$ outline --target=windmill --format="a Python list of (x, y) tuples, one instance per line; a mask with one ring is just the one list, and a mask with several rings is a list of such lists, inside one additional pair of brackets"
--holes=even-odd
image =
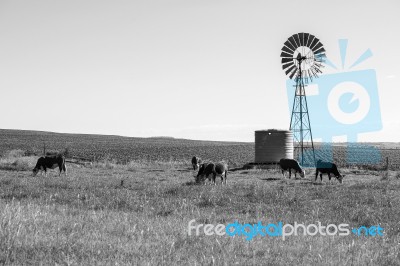
[[(293, 137), (295, 153), (299, 155), (303, 166), (315, 166), (315, 154), (310, 121), (305, 90), (305, 86), (321, 73), (325, 56), (325, 50), (319, 39), (308, 33), (299, 33), (291, 36), (284, 44), (281, 51), (281, 58), (282, 67), (288, 77), (296, 82), (295, 92), (290, 123), (290, 129), (293, 133)], [(312, 157), (306, 155), (305, 151), (311, 148)]]

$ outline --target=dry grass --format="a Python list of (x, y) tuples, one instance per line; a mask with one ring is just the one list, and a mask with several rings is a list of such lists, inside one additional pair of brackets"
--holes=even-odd
[[(400, 225), (398, 219), (400, 215), (400, 181), (394, 177), (382, 182), (378, 176), (364, 172), (359, 175), (348, 173), (342, 186), (335, 179), (330, 186), (325, 176), (322, 185), (305, 180), (282, 180), (278, 171), (250, 170), (229, 173), (227, 186), (203, 186), (194, 184), (193, 171), (189, 170), (190, 165), (167, 163), (132, 162), (127, 165), (119, 165), (87, 168), (68, 165), (69, 175), (57, 177), (57, 171), (51, 171), (48, 177), (29, 177), (29, 171), (0, 171), (0, 264), (66, 264), (70, 265), (109, 264), (156, 264), (172, 265), (176, 264), (257, 265), (263, 264), (278, 265), (296, 264), (301, 265), (397, 265), (400, 258)], [(194, 218), (199, 223), (226, 224), (237, 220), (242, 223), (270, 222), (335, 223), (347, 223), (353, 226), (367, 226), (380, 224), (385, 230), (385, 237), (358, 237), (353, 235), (342, 237), (293, 237), (288, 239), (256, 237), (248, 242), (243, 237), (213, 236), (187, 236), (187, 223)], [(311, 169), (308, 176), (313, 177)]]
[(25, 152), (21, 150), (12, 150), (8, 152), (4, 155), (5, 156), (0, 157), (0, 170), (10, 170), (21, 171), (25, 171), (33, 169), (36, 163), (37, 157), (31, 156), (25, 156)]
[(165, 170), (170, 169), (177, 169), (187, 167), (189, 162), (174, 160), (166, 161), (156, 161), (138, 160), (134, 160), (130, 161), (126, 164), (117, 163), (117, 161), (113, 160), (102, 160), (104, 161), (95, 162), (87, 166), (88, 168), (97, 169), (117, 169), (130, 171), (134, 172), (140, 169), (161, 169)]

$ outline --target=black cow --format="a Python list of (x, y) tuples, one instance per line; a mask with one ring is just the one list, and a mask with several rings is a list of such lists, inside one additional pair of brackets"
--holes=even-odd
[(288, 170), (289, 172), (289, 180), (291, 176), (291, 171), (292, 169), (295, 170), (295, 179), (298, 172), (303, 179), (305, 176), (305, 171), (302, 169), (297, 161), (293, 159), (283, 159), (285, 158), (281, 159), (279, 163), (282, 171), (283, 176), (285, 179), (285, 176), (284, 172)]
[(317, 163), (316, 169), (315, 182), (316, 182), (318, 177), (318, 173), (320, 173), (320, 179), (322, 183), (322, 174), (324, 173), (328, 174), (329, 182), (331, 182), (331, 174), (333, 174), (338, 180), (340, 184), (341, 182), (342, 184), (344, 175), (341, 175), (338, 170), (336, 164), (329, 162), (323, 162), (322, 160), (318, 160)]
[(212, 177), (212, 181), (215, 186), (216, 182), (216, 176), (220, 176), (221, 178), (221, 183), (225, 183), (226, 185), (227, 180), (228, 166), (226, 163), (220, 162), (222, 163), (215, 163), (217, 164), (211, 163), (205, 163), (200, 166), (198, 174), (196, 178), (196, 182), (200, 182), (205, 176), (206, 180), (208, 178), (210, 182), (211, 180), (211, 175)]
[(47, 169), (55, 169), (57, 166), (59, 169), (59, 175), (60, 177), (62, 171), (64, 171), (65, 175), (67, 175), (67, 172), (65, 162), (65, 157), (61, 155), (57, 155), (55, 156), (51, 156), (41, 157), (39, 158), (35, 167), (33, 170), (33, 176), (37, 176), (35, 175), (40, 171), (38, 170), (44, 171), (46, 176), (47, 176)]
[(191, 161), (193, 168), (193, 170), (197, 170), (195, 169), (199, 168), (199, 166), (201, 163), (201, 159), (199, 157), (193, 156), (192, 160)]

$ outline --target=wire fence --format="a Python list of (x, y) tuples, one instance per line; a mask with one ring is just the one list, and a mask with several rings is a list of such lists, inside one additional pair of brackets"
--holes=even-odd
[[(373, 170), (393, 170), (400, 169), (400, 148), (382, 148), (356, 144), (358, 145), (328, 146), (315, 146), (315, 160), (319, 160), (333, 162), (342, 167), (355, 167)], [(301, 159), (299, 150), (295, 149), (295, 158), (301, 162), (303, 162), (303, 166), (310, 167), (314, 167), (314, 160), (311, 148), (306, 148), (303, 154), (304, 158)]]

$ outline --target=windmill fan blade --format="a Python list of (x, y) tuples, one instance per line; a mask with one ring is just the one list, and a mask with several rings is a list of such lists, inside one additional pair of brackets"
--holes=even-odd
[(292, 54), (295, 52), (291, 50), (286, 46), (285, 45), (282, 49), (282, 51), (286, 52), (287, 53), (292, 55)]
[(292, 45), (294, 52), (298, 46), (297, 45), (293, 37), (294, 36), (292, 36), (288, 38), (287, 42), (288, 42)]
[(312, 51), (313, 49), (313, 48), (319, 41), (319, 39), (318, 38), (314, 38), (314, 39), (309, 47)]
[(314, 67), (312, 68), (311, 69), (311, 70), (315, 78), (318, 78), (318, 75), (315, 67)]
[(308, 76), (310, 77), (311, 83), (312, 81), (312, 76), (310, 70), (308, 70)]
[(310, 34), (308, 41), (306, 45), (308, 47), (310, 47), (312, 43), (315, 38), (316, 37)]
[(287, 75), (292, 71), (297, 68), (295, 67), (297, 66), (293, 65), (285, 71), (286, 75)]
[(319, 41), (312, 49), (314, 53), (318, 53), (316, 51), (320, 49), (322, 46), (322, 45)]
[(312, 66), (316, 69), (319, 69), (323, 67), (324, 66), (320, 63), (316, 63)]
[(304, 46), (305, 44), (304, 37), (304, 33), (300, 33), (298, 34), (299, 36), (301, 46)]
[(295, 71), (292, 72), (289, 76), (290, 79), (294, 79), (292, 78), (296, 75), (297, 78), (297, 74), (298, 70), (296, 67)]
[(293, 62), (293, 58), (282, 58), (281, 63), (284, 64), (289, 62)]
[(310, 35), (309, 33), (304, 33), (304, 46), (307, 46)]
[(314, 53), (314, 54), (318, 54), (326, 52), (325, 51), (325, 49), (321, 46), (320, 48), (315, 50)]
[(296, 34), (294, 36), (295, 42), (296, 40), (297, 47), (300, 47), (301, 45), (300, 41), (299, 36), (300, 35)]
[(293, 58), (293, 55), (291, 54), (287, 54), (289, 53), (282, 52), (280, 56), (280, 57), (289, 58)]
[(284, 70), (289, 67), (293, 65), (293, 62), (289, 62), (282, 65), (283, 70)]
[(311, 72), (311, 76), (315, 78), (317, 77), (315, 73), (311, 67), (309, 70)]
[(296, 49), (289, 41), (288, 42), (287, 40), (284, 44), (286, 47), (292, 50), (293, 53)]
[(324, 62), (326, 57), (325, 53), (319, 53), (314, 55), (315, 61), (320, 62)]
[(299, 46), (295, 39), (294, 35), (292, 36), (288, 39), (291, 43), (292, 43), (295, 48), (297, 48)]

